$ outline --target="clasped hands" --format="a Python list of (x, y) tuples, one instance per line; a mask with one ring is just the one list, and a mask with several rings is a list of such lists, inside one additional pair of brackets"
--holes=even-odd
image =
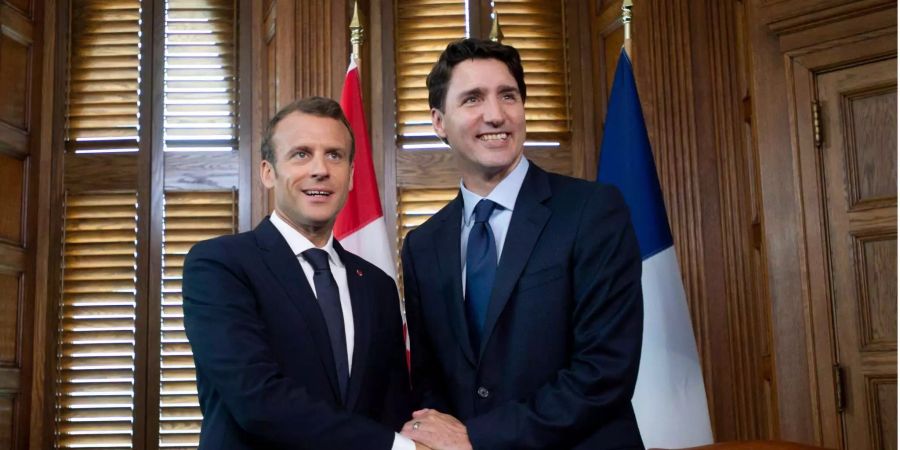
[(432, 409), (423, 409), (413, 412), (411, 420), (406, 423), (401, 430), (401, 434), (415, 441), (417, 450), (425, 450), (429, 449), (438, 450), (472, 450), (472, 446), (468, 438), (466, 427), (459, 420), (452, 416)]

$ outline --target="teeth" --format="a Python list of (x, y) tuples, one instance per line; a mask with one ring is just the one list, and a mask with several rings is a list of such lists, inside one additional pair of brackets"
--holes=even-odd
[(309, 190), (304, 192), (308, 195), (319, 196), (325, 196), (329, 195), (329, 193), (324, 191), (315, 191)]
[(480, 136), (480, 140), (486, 141), (493, 140), (504, 140), (508, 138), (508, 133), (494, 133), (492, 134), (485, 134)]

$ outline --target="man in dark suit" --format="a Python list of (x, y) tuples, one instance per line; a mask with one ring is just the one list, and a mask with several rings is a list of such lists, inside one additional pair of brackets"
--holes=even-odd
[(261, 178), (266, 187), (274, 190), (275, 212), (253, 231), (201, 242), (192, 248), (184, 263), (184, 323), (194, 354), (202, 414), (201, 449), (368, 449), (415, 448), (414, 442), (395, 433), (411, 411), (400, 310), (395, 282), (379, 268), (344, 250), (331, 234), (335, 218), (345, 202), (352, 183), (354, 138), (339, 105), (330, 99), (313, 97), (290, 104), (271, 119), (262, 144)]
[(449, 44), (427, 78), (434, 129), (454, 151), (462, 177), (458, 197), (406, 237), (402, 255), (408, 323), (411, 339), (413, 389), (423, 406), (404, 427), (402, 433), (433, 448), (518, 449), (643, 449), (631, 402), (640, 358), (642, 327), (641, 261), (628, 210), (616, 188), (546, 172), (524, 158), (526, 88), (519, 54), (514, 48), (489, 41), (468, 39)]

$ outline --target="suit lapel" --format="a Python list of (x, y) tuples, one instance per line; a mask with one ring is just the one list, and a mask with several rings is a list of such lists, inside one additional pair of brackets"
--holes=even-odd
[(431, 238), (436, 244), (436, 256), (440, 270), (440, 284), (442, 292), (446, 293), (444, 299), (447, 310), (447, 316), (461, 350), (470, 364), (475, 365), (475, 356), (472, 350), (465, 317), (463, 301), (464, 297), (462, 286), (462, 269), (460, 245), (460, 241), (462, 218), (462, 198), (460, 194), (450, 203), (441, 218), (442, 222)]
[(479, 355), (483, 354), (498, 319), (510, 297), (513, 289), (522, 272), (539, 237), (551, 214), (550, 209), (541, 203), (551, 195), (547, 174), (532, 163), (527, 173), (516, 201), (515, 208), (509, 226), (495, 277), (494, 285), (485, 320), (484, 333)]
[(326, 323), (313, 292), (306, 279), (301, 266), (285, 240), (271, 222), (266, 217), (255, 230), (257, 241), (263, 251), (263, 258), (268, 268), (275, 276), (292, 302), (301, 313), (301, 318), (305, 323), (312, 336), (320, 360), (329, 380), (335, 400), (341, 398), (339, 391), (336, 372)]
[(371, 288), (366, 282), (366, 275), (363, 271), (340, 245), (336, 239), (334, 245), (345, 267), (354, 323), (354, 346), (351, 373), (345, 405), (347, 410), (353, 411), (359, 398), (362, 381), (365, 379), (370, 345), (374, 330), (372, 321), (375, 315), (373, 301), (371, 297)]

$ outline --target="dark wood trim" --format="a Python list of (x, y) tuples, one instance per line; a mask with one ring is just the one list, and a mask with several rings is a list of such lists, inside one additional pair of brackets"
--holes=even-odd
[(295, 12), (295, 0), (275, 0), (275, 25), (276, 67), (277, 93), (276, 97), (278, 105), (275, 111), (285, 106), (295, 99), (299, 84), (296, 77), (296, 53), (294, 49), (294, 33), (296, 19)]
[[(145, 365), (145, 402), (143, 423), (145, 427), (145, 449), (156, 449), (159, 444), (159, 416), (161, 345), (162, 249), (164, 215), (166, 160), (164, 137), (164, 69), (161, 63), (165, 50), (165, 32), (163, 27), (165, 14), (165, 2), (154, 2), (153, 39), (153, 51), (149, 58), (154, 62), (152, 77), (152, 105), (149, 113), (152, 118), (152, 136), (150, 145), (149, 186), (150, 205), (149, 218), (149, 247), (146, 254), (148, 258), (147, 287), (147, 298), (144, 319), (138, 314), (138, 327), (144, 326), (146, 331), (144, 352), (136, 351), (137, 359)], [(140, 358), (142, 352), (144, 357)]]
[(238, 43), (236, 43), (238, 59), (238, 177), (238, 231), (249, 231), (254, 225), (252, 218), (252, 203), (254, 199), (253, 178), (254, 169), (252, 153), (254, 148), (253, 141), (255, 114), (259, 106), (258, 87), (261, 83), (261, 78), (257, 77), (259, 67), (254, 60), (259, 53), (254, 53), (257, 35), (254, 31), (259, 29), (255, 16), (252, 12), (254, 2), (249, 0), (236, 0), (235, 21), (237, 28)]
[(33, 388), (33, 405), (41, 404), (41, 408), (32, 408), (31, 450), (49, 448), (55, 444), (55, 414), (56, 392), (58, 325), (58, 312), (61, 301), (62, 229), (64, 214), (65, 187), (64, 183), (65, 129), (55, 124), (65, 123), (66, 85), (67, 79), (70, 2), (62, 0), (46, 0), (46, 11), (55, 11), (55, 14), (45, 14), (45, 69), (43, 84), (47, 92), (53, 92), (43, 98), (41, 130), (51, 130), (49, 134), (42, 133), (48, 140), (42, 142), (41, 153), (49, 156), (42, 164), (49, 164), (48, 182), (42, 184), (49, 190), (47, 244), (49, 250), (47, 256), (47, 295), (44, 303), (37, 302), (35, 317), (35, 347), (41, 342), (46, 355), (40, 369), (36, 366), (35, 381)]
[(29, 17), (32, 22), (28, 82), (29, 98), (26, 111), (29, 136), (29, 156), (26, 160), (26, 176), (24, 183), (26, 194), (23, 206), (22, 236), (27, 258), (21, 278), (22, 285), (19, 306), (18, 330), (16, 334), (17, 348), (17, 362), (20, 369), (18, 391), (14, 415), (13, 446), (22, 449), (29, 443), (32, 409), (40, 409), (40, 404), (32, 401), (33, 386), (39, 385), (35, 377), (36, 365), (42, 362), (45, 355), (41, 346), (44, 341), (35, 339), (37, 302), (46, 298), (46, 266), (41, 263), (46, 261), (46, 245), (46, 233), (39, 233), (40, 225), (46, 223), (48, 212), (45, 204), (47, 189), (42, 188), (41, 181), (47, 179), (46, 155), (42, 151), (42, 132), (41, 124), (44, 90), (44, 4), (32, 1)]
[(330, 57), (328, 61), (323, 61), (325, 73), (331, 75), (331, 89), (330, 96), (338, 102), (341, 98), (345, 77), (350, 59), (351, 49), (350, 36), (348, 27), (352, 16), (352, 0), (346, 0), (339, 2), (329, 0), (327, 3), (328, 7), (323, 10), (323, 17), (331, 17), (331, 21), (324, 21), (327, 23), (326, 32), (329, 37), (331, 45), (327, 46), (329, 49)]
[(149, 396), (151, 379), (148, 375), (153, 365), (147, 356), (150, 348), (152, 326), (148, 323), (153, 312), (151, 307), (154, 279), (158, 285), (159, 276), (152, 273), (155, 267), (158, 273), (159, 264), (154, 262), (153, 244), (159, 242), (154, 235), (158, 232), (156, 222), (159, 203), (154, 184), (154, 168), (161, 167), (157, 155), (162, 149), (162, 135), (154, 132), (154, 127), (162, 124), (162, 92), (154, 92), (155, 88), (162, 85), (162, 67), (154, 72), (156, 55), (162, 55), (162, 36), (155, 29), (156, 21), (162, 17), (163, 2), (157, 2), (154, 7), (142, 9), (142, 25), (141, 46), (144, 50), (141, 61), (141, 73), (150, 75), (142, 78), (140, 98), (142, 109), (140, 119), (140, 143), (138, 157), (138, 174), (136, 178), (138, 206), (137, 211), (136, 303), (135, 316), (135, 382), (133, 444), (136, 450), (146, 449), (156, 433), (148, 423), (148, 405), (153, 404)]
[(268, 193), (260, 181), (258, 168), (261, 161), (260, 150), (262, 137), (268, 118), (270, 91), (276, 88), (268, 84), (268, 43), (270, 39), (275, 39), (275, 24), (276, 2), (271, 2), (269, 9), (264, 8), (262, 2), (252, 0), (250, 12), (251, 21), (253, 74), (252, 95), (252, 112), (250, 165), (247, 169), (251, 179), (251, 185), (249, 193), (251, 200), (251, 210), (250, 227), (256, 226), (268, 212)]
[[(591, 42), (591, 65), (593, 85), (590, 95), (592, 99), (590, 107), (591, 113), (585, 113), (586, 117), (593, 116), (593, 122), (584, 125), (591, 128), (596, 148), (593, 153), (584, 152), (586, 175), (596, 178), (596, 174), (603, 135), (603, 128), (608, 107), (608, 97), (611, 87), (607, 82), (607, 74), (610, 68), (615, 66), (616, 61), (608, 61), (606, 55), (607, 42), (618, 38), (614, 37), (623, 28), (620, 16), (621, 0), (617, 0), (614, 5), (608, 4), (590, 12), (589, 38)], [(633, 61), (634, 66), (640, 61)], [(593, 39), (595, 34), (598, 39)]]
[[(397, 242), (397, 165), (396, 158), (397, 152), (395, 130), (395, 73), (394, 67), (395, 61), (394, 43), (395, 39), (394, 27), (395, 5), (393, 0), (371, 0), (370, 5), (370, 32), (371, 52), (369, 56), (371, 71), (368, 78), (372, 91), (370, 128), (372, 135), (373, 157), (377, 156), (381, 167), (376, 166), (376, 171), (381, 175), (379, 187), (381, 191), (381, 197), (383, 212), (390, 242)], [(400, 254), (394, 254), (395, 262)]]
[[(487, 39), (489, 37), (492, 25), (492, 10), (490, 0), (469, 0), (469, 27), (470, 37)], [(503, 17), (500, 18), (501, 32), (503, 24)]]
[[(728, 393), (735, 420), (731, 435), (723, 439), (749, 439), (772, 438), (769, 431), (775, 419), (766, 390), (766, 379), (772, 380), (763, 363), (771, 343), (771, 335), (766, 332), (769, 318), (761, 301), (763, 280), (752, 242), (754, 201), (751, 154), (743, 135), (742, 98), (746, 88), (741, 86), (743, 56), (740, 51), (739, 3), (710, 1), (706, 7), (698, 10), (704, 14), (691, 22), (707, 24), (707, 30), (697, 37), (710, 43), (707, 52), (708, 84), (699, 78), (698, 87), (709, 86), (715, 94), (703, 97), (712, 125), (703, 129), (715, 152), (716, 168), (718, 173), (720, 224), (722, 231), (721, 270), (725, 299), (723, 312), (727, 320), (710, 322), (711, 334), (716, 339), (723, 336), (728, 345), (721, 351), (731, 356), (732, 373), (715, 377), (711, 382), (719, 397)], [(709, 307), (713, 309), (724, 303), (712, 301)]]
[(592, 180), (596, 178), (597, 158), (599, 151), (599, 143), (596, 138), (595, 132), (597, 120), (594, 113), (595, 106), (591, 101), (597, 88), (592, 71), (594, 53), (592, 49), (591, 28), (591, 16), (588, 3), (581, 1), (563, 0), (566, 39), (568, 43), (567, 48), (568, 95), (570, 100), (571, 134), (572, 176)]

